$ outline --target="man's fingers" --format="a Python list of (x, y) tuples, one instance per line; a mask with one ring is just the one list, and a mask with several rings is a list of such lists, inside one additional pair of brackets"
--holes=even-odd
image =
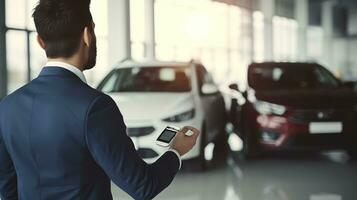
[(189, 126), (186, 126), (182, 128), (180, 132), (184, 133), (184, 134), (188, 132), (188, 131), (192, 131), (194, 133), (190, 136), (195, 136), (199, 135), (200, 131), (197, 129), (193, 127)]
[(189, 129), (190, 131), (189, 127), (186, 126), (182, 128), (179, 132), (183, 133), (183, 134), (187, 132)]
[(183, 128), (187, 128), (185, 129), (190, 130), (196, 133), (199, 132), (198, 129), (195, 128), (190, 126), (186, 126)]
[(197, 129), (193, 127), (190, 127), (190, 129), (194, 134), (192, 135), (198, 137), (200, 133), (201, 132)]

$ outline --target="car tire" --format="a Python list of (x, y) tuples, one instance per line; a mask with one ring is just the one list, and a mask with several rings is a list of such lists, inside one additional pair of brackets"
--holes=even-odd
[(220, 133), (215, 142), (214, 153), (213, 155), (217, 162), (226, 162), (227, 156), (228, 158), (229, 151), (228, 140), (228, 136), (225, 130), (223, 129)]
[(250, 141), (251, 140), (249, 136), (246, 133), (243, 141), (243, 149), (242, 154), (243, 152), (243, 158), (246, 160), (250, 160), (254, 159), (256, 154), (253, 149), (253, 146)]
[(244, 127), (243, 140), (243, 148), (242, 152), (243, 154), (243, 158), (246, 160), (253, 160), (258, 158), (261, 154), (258, 147), (257, 138), (254, 136), (257, 135), (253, 132), (255, 131), (249, 131), (249, 127), (246, 123)]
[(207, 162), (205, 158), (205, 149), (207, 141), (207, 136), (206, 127), (204, 124), (202, 127), (201, 137), (200, 148), (200, 154), (198, 158), (197, 169), (199, 171), (205, 171), (207, 168)]
[(348, 150), (347, 152), (350, 158), (350, 160), (356, 161), (357, 159), (357, 150)]

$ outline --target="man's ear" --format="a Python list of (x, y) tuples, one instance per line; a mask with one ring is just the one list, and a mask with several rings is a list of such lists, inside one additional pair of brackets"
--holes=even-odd
[(88, 27), (85, 27), (83, 33), (83, 41), (86, 46), (89, 47), (92, 41), (92, 36), (90, 31)]
[(37, 36), (37, 41), (41, 48), (44, 49), (45, 49), (45, 44), (42, 38), (38, 35)]

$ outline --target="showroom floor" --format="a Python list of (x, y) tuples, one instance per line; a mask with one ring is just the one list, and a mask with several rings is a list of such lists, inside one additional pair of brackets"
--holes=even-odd
[[(205, 173), (196, 173), (184, 171), (179, 174), (171, 185), (161, 194), (155, 199), (162, 200), (269, 200), (353, 200), (357, 199), (357, 162), (351, 162), (344, 153), (335, 152), (329, 154), (309, 156), (303, 155), (275, 155), (261, 160), (245, 162), (234, 156), (235, 159), (230, 159), (227, 165), (221, 164), (213, 167)], [(113, 185), (114, 200), (131, 199), (126, 194)]]

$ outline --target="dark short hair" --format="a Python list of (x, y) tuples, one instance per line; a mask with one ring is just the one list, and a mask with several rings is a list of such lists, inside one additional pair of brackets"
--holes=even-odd
[(63, 57), (67, 58), (72, 56), (77, 51), (79, 47), (81, 34), (86, 26), (92, 28), (93, 20), (90, 11), (90, 0), (40, 0), (34, 10), (33, 17), (38, 35), (41, 37), (45, 44), (45, 50), (48, 57), (54, 58)]

